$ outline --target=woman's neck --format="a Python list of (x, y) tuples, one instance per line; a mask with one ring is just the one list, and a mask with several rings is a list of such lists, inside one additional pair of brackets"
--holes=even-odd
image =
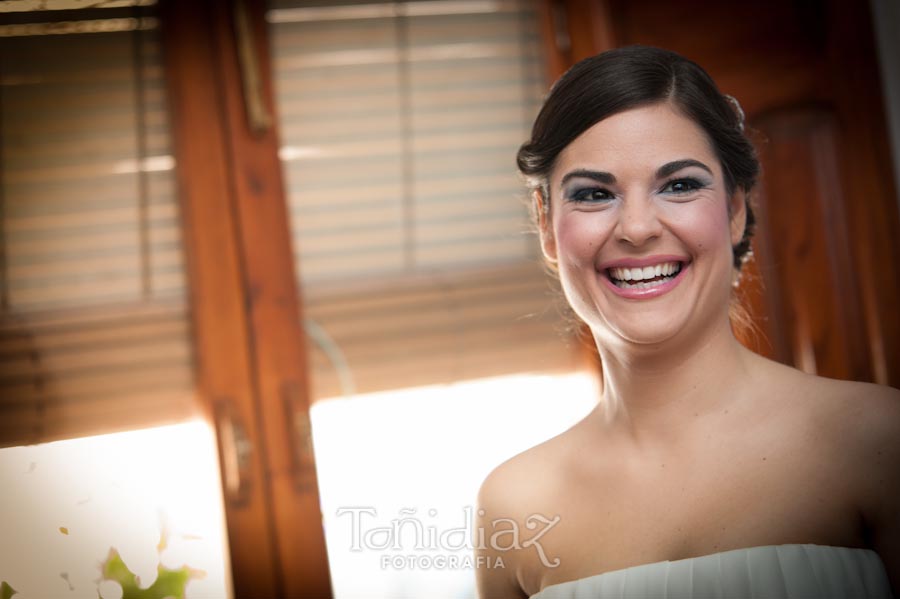
[(739, 383), (750, 379), (748, 372), (752, 354), (735, 339), (727, 322), (722, 325), (706, 330), (687, 343), (668, 342), (660, 346), (625, 344), (612, 348), (598, 342), (603, 372), (603, 395), (597, 410), (605, 425), (625, 431), (636, 440), (673, 438), (701, 416), (725, 410), (740, 398), (740, 390), (747, 388)]

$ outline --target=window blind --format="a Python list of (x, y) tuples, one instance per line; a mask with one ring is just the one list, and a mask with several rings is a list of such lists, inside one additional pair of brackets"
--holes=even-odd
[(573, 369), (573, 344), (566, 344), (554, 286), (544, 273), (514, 163), (515, 151), (525, 138), (546, 88), (535, 5), (529, 1), (431, 0), (387, 3), (275, 2), (269, 12), (285, 175), (288, 188), (298, 277), (304, 294), (314, 398), (520, 372)]
[(0, 3), (0, 218), (2, 229), (0, 292), (0, 445), (22, 444), (181, 420), (193, 413), (192, 360), (180, 234), (159, 43), (153, 3), (140, 0), (119, 9), (16, 11), (14, 3)]

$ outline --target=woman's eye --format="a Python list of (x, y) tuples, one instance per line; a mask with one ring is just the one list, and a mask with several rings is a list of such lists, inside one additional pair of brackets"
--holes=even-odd
[(669, 181), (661, 191), (674, 194), (685, 194), (701, 188), (702, 186), (701, 182), (691, 178), (685, 178)]
[(600, 188), (586, 188), (577, 190), (570, 195), (570, 197), (573, 201), (580, 202), (601, 202), (610, 200), (614, 198), (613, 194), (607, 190)]

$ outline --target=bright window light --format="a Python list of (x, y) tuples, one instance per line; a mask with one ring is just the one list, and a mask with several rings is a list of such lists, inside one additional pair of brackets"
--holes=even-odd
[[(585, 372), (565, 375), (520, 375), (320, 401), (311, 408), (318, 474), (335, 598), (361, 597), (475, 597), (473, 564), (464, 561), (473, 554), (469, 548), (459, 548), (462, 533), (453, 535), (450, 530), (462, 528), (475, 506), (477, 491), (483, 478), (502, 461), (565, 430), (592, 410), (598, 396), (595, 376)], [(391, 521), (405, 519), (397, 539), (374, 529), (392, 527)], [(429, 529), (433, 530), (434, 548), (427, 548)], [(415, 547), (418, 539), (425, 548)]]
[[(123, 595), (120, 584), (101, 580), (101, 565), (115, 548), (127, 568), (139, 577), (138, 586), (147, 588), (157, 579), (159, 565), (171, 569), (190, 568), (192, 577), (185, 587), (187, 599), (230, 597), (223, 508), (213, 432), (203, 422), (195, 421), (171, 426), (0, 450), (0, 579), (17, 591), (16, 599), (56, 597), (117, 599)], [(159, 545), (165, 536), (165, 548)]]

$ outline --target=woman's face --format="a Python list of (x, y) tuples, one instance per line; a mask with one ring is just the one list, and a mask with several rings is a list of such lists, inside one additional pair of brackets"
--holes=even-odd
[(584, 132), (560, 154), (550, 178), (550, 215), (541, 224), (544, 255), (557, 264), (563, 289), (574, 310), (604, 343), (658, 344), (678, 335), (697, 333), (713, 323), (727, 322), (732, 276), (732, 246), (740, 240), (744, 224), (744, 203), (740, 192), (730, 199), (727, 194), (721, 166), (703, 129), (665, 103), (628, 110), (605, 119)]

